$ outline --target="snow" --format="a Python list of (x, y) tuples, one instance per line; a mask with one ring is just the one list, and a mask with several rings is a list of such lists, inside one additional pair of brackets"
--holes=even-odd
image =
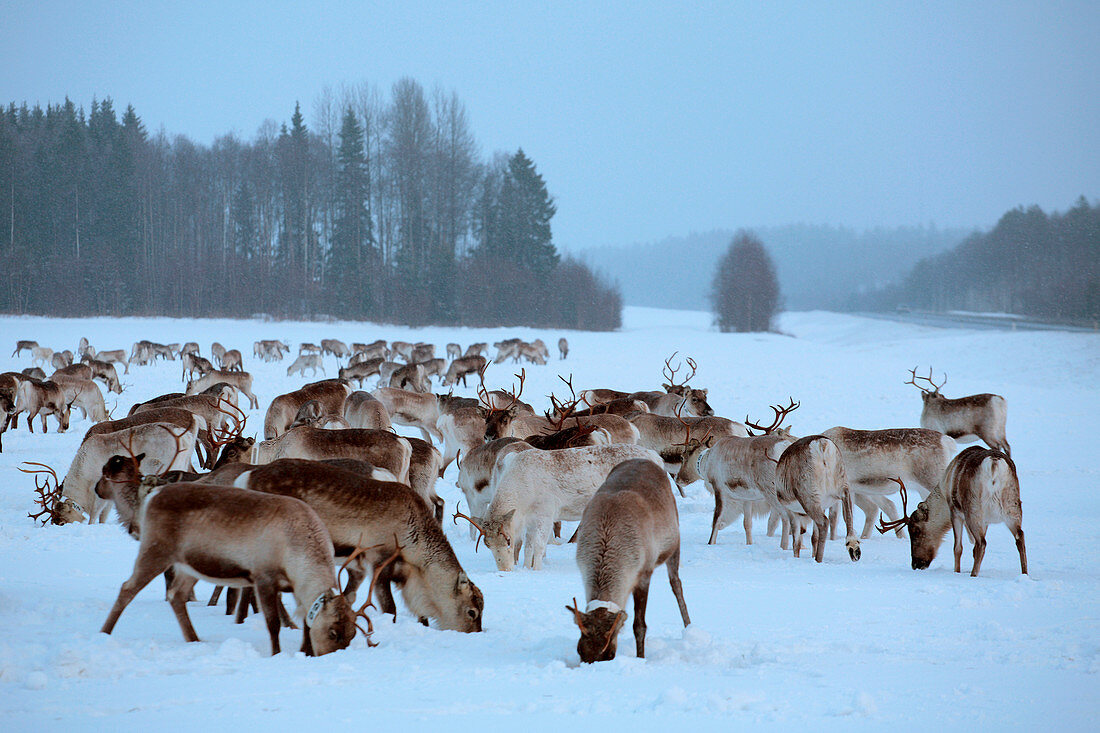
[[(1100, 513), (1095, 449), (1076, 446), (1100, 432), (1100, 335), (1082, 333), (949, 330), (820, 312), (784, 314), (778, 334), (718, 334), (705, 313), (627, 307), (622, 331), (609, 334), (484, 329), (406, 328), (365, 324), (207, 320), (0, 317), (0, 345), (31, 337), (54, 349), (73, 348), (82, 335), (100, 349), (128, 348), (135, 340), (200, 341), (205, 355), (213, 339), (244, 352), (263, 409), (250, 412), (249, 428), (259, 431), (270, 399), (312, 380), (285, 377), (287, 362), (263, 364), (248, 357), (256, 339), (373, 341), (377, 337), (437, 343), (543, 337), (555, 356), (548, 366), (528, 366), (524, 397), (541, 405), (551, 391), (562, 394), (559, 372), (581, 387), (653, 388), (659, 384), (663, 359), (675, 350), (699, 362), (694, 384), (707, 387), (716, 413), (736, 419), (768, 417), (768, 405), (794, 397), (803, 405), (792, 417), (795, 434), (811, 434), (839, 424), (862, 428), (914, 426), (921, 404), (916, 390), (904, 384), (913, 365), (949, 373), (948, 396), (990, 391), (1004, 395), (1009, 405), (1008, 435), (1020, 473), (1031, 577), (1021, 576), (1012, 537), (1000, 524), (991, 527), (981, 578), (951, 573), (950, 536), (929, 571), (910, 570), (907, 541), (891, 536), (864, 539), (859, 563), (849, 561), (841, 541), (828, 542), (823, 565), (782, 552), (758, 519), (751, 547), (736, 522), (707, 547), (713, 500), (698, 483), (680, 500), (683, 586), (693, 625), (684, 630), (663, 569), (654, 576), (647, 615), (647, 659), (636, 659), (628, 621), (614, 662), (579, 666), (576, 628), (564, 605), (584, 595), (571, 546), (550, 546), (544, 571), (497, 572), (490, 553), (475, 553), (465, 525), (445, 528), (465, 568), (485, 594), (484, 633), (467, 635), (421, 627), (411, 616), (376, 620), (376, 649), (358, 638), (349, 649), (319, 659), (297, 655), (301, 632), (282, 631), (283, 654), (270, 658), (268, 636), (258, 615), (240, 626), (200, 601), (189, 609), (202, 643), (185, 644), (158, 581), (146, 588), (125, 611), (111, 637), (97, 633), (136, 555), (137, 545), (115, 524), (36, 527), (28, 519), (34, 482), (14, 469), (24, 460), (44, 461), (64, 472), (88, 424), (75, 416), (68, 432), (8, 431), (0, 462), (0, 690), (0, 716), (6, 730), (215, 726), (429, 724), (463, 731), (512, 720), (536, 731), (578, 723), (586, 729), (626, 723), (648, 729), (687, 722), (707, 729), (813, 723), (833, 730), (931, 722), (938, 728), (988, 727), (1086, 729), (1100, 711), (1100, 562), (1090, 548)], [(131, 368), (115, 414), (122, 416), (133, 402), (180, 388), (178, 361)], [(459, 496), (453, 466), (437, 488), (452, 510)], [(514, 382), (512, 365), (491, 365), (486, 383), (495, 386)], [(0, 371), (28, 367), (29, 355), (10, 358), (0, 351)], [(556, 361), (559, 335), (570, 340), (569, 360)]]

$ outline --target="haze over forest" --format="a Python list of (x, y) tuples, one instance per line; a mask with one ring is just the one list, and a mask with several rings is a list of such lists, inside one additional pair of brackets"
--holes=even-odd
[[(385, 6), (191, 3), (185, 12), (155, 4), (122, 1), (105, 9), (47, 1), (7, 7), (0, 29), (0, 101), (44, 109), (71, 101), (87, 114), (109, 97), (120, 114), (132, 104), (154, 150), (211, 151), (275, 140), (299, 101), (309, 135), (328, 131), (330, 152), (341, 110), (323, 110), (324, 101), (367, 86), (389, 100), (397, 84), (415, 79), (427, 99), (459, 99), (472, 140), (467, 158), (477, 164), (475, 181), (521, 149), (545, 184), (554, 208), (551, 240), (559, 253), (578, 255), (621, 283), (625, 301), (704, 308), (714, 260), (736, 230), (751, 227), (774, 255), (787, 308), (837, 307), (853, 294), (900, 280), (924, 257), (947, 251), (976, 231), (990, 231), (1008, 210), (1036, 205), (1051, 213), (1100, 196), (1100, 50), (1100, 4), (1026, 2), (927, 7), (894, 1), (841, 7), (785, 5), (690, 7), (615, 2), (580, 8), (487, 2), (475, 8)], [(335, 204), (327, 199), (316, 241), (324, 254), (335, 231)], [(206, 201), (201, 223), (213, 233), (233, 216)], [(478, 237), (472, 228), (446, 234), (459, 258)], [(449, 320), (457, 301), (449, 295), (419, 317)], [(0, 169), (11, 213), (23, 191)], [(43, 235), (36, 247), (70, 246)], [(328, 179), (335, 180), (334, 154), (328, 154)], [(210, 233), (190, 234), (211, 248)], [(272, 227), (272, 247), (285, 231)], [(41, 212), (58, 202), (36, 201)]]

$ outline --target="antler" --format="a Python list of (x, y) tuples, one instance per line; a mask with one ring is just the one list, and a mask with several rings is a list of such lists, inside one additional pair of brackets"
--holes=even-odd
[[(214, 408), (234, 420), (236, 427), (232, 429), (222, 428), (210, 428), (210, 434), (212, 447), (215, 451), (219, 448), (241, 437), (245, 428), (248, 417), (240, 408), (220, 396)], [(223, 408), (222, 405), (228, 406), (232, 411)]]
[(684, 378), (681, 382), (677, 383), (674, 378), (677, 372), (682, 368), (682, 364), (678, 365), (674, 370), (671, 366), (671, 360), (678, 354), (678, 350), (665, 360), (665, 366), (662, 370), (662, 374), (668, 381), (666, 388), (670, 392), (685, 386), (695, 374), (697, 370), (697, 364), (692, 358), (688, 357), (685, 361), (691, 370)]
[(475, 543), (475, 554), (477, 551), (481, 540), (485, 535), (483, 528), (470, 517), (460, 512), (456, 509), (453, 519), (454, 524), (457, 525), (457, 519), (461, 517), (465, 519), (475, 528), (479, 531), (479, 535)]
[[(692, 440), (691, 433), (694, 426), (683, 418), (682, 413), (683, 408), (687, 400), (682, 400), (674, 410), (675, 416), (685, 428), (685, 437), (683, 442), (675, 445), (680, 445), (689, 446)], [(699, 443), (705, 442), (712, 432), (714, 428), (713, 423), (701, 439), (697, 439)]]
[(567, 605), (565, 609), (573, 611), (575, 622), (584, 634), (585, 628), (583, 624), (582, 616), (582, 612), (580, 611), (575, 597), (573, 597), (573, 606), (571, 607)]
[[(946, 384), (947, 378), (946, 372), (944, 375), (944, 379), (942, 383), (938, 385), (932, 380), (932, 368), (930, 365), (928, 376), (916, 376), (916, 367), (909, 370), (911, 374), (911, 379), (904, 384), (910, 384), (917, 387), (921, 390), (923, 394), (938, 394), (941, 388)], [(918, 379), (925, 381), (934, 388), (930, 390), (916, 383)]]
[(184, 452), (184, 448), (180, 440), (190, 431), (184, 429), (181, 433), (177, 434), (166, 424), (161, 423), (160, 426), (174, 438), (176, 449), (173, 455), (166, 464), (162, 472), (157, 476), (163, 476), (168, 473), (172, 464), (180, 454)]
[(902, 517), (896, 520), (885, 521), (880, 511), (880, 521), (876, 528), (881, 534), (897, 529), (908, 524), (910, 518), (907, 509), (907, 493), (905, 485), (903, 481), (900, 477), (889, 477), (889, 479), (899, 485), (902, 502)]
[[(373, 623), (365, 611), (369, 608), (376, 607), (373, 602), (373, 590), (383, 570), (397, 559), (404, 548), (398, 542), (395, 534), (395, 549), (393, 553), (375, 568), (367, 594), (367, 599), (355, 613), (355, 618), (362, 618), (368, 626), (365, 630), (356, 621), (356, 628), (363, 633), (366, 637), (368, 647), (378, 646), (370, 639), (373, 632)], [(356, 547), (356, 551), (361, 553), (361, 548)], [(351, 556), (354, 557), (356, 553)]]
[[(571, 396), (571, 400), (564, 402), (559, 401), (552, 392), (549, 396), (552, 405), (551, 410), (544, 413), (547, 420), (550, 422), (554, 432), (562, 430), (565, 422), (575, 412), (576, 408), (580, 401), (577, 397), (572, 382), (572, 373), (568, 380), (558, 374), (559, 379), (564, 382), (570, 391)], [(558, 417), (551, 417), (552, 414)]]
[[(37, 497), (34, 501), (42, 510), (27, 516), (33, 520), (41, 520), (44, 527), (48, 523), (60, 524), (60, 517), (59, 508), (62, 495), (58, 478), (55, 471), (49, 466), (42, 463), (26, 461), (23, 465), (36, 466), (40, 468), (28, 470), (18, 466), (18, 470), (24, 473), (35, 475), (35, 484)], [(38, 474), (47, 474), (46, 478), (40, 484)], [(54, 486), (50, 488), (50, 477), (52, 477)]]
[(790, 412), (792, 412), (800, 406), (800, 402), (795, 402), (792, 397), (789, 404), (785, 406), (776, 405), (771, 407), (774, 413), (774, 418), (772, 424), (766, 427), (749, 421), (747, 415), (745, 421), (746, 426), (759, 431), (766, 435), (771, 433), (780, 427), (782, 423)]

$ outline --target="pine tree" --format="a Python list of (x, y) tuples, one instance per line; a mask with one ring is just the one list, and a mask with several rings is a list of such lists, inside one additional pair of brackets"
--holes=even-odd
[(339, 135), (335, 191), (336, 201), (332, 245), (329, 254), (330, 288), (331, 300), (339, 311), (362, 315), (370, 313), (372, 293), (364, 292), (377, 265), (374, 255), (374, 245), (369, 211), (367, 170), (362, 129), (354, 112), (349, 105), (344, 115)]
[(779, 302), (779, 289), (774, 266), (770, 257), (760, 240), (751, 232), (743, 231), (737, 233), (719, 264), (712, 285), (712, 300), (717, 324), (721, 331), (753, 332), (770, 330)]
[(498, 232), (493, 241), (493, 254), (520, 266), (541, 278), (547, 277), (557, 265), (559, 256), (553, 243), (550, 222), (556, 211), (542, 176), (536, 171), (534, 162), (529, 159), (520, 148), (509, 160), (501, 186), (496, 212)]

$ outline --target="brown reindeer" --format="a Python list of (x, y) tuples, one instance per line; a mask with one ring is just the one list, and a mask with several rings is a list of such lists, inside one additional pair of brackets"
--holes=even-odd
[(311, 400), (316, 400), (322, 404), (326, 415), (343, 416), (345, 401), (353, 389), (346, 380), (325, 380), (308, 384), (297, 390), (276, 397), (269, 406), (265, 417), (264, 430), (264, 439), (272, 439), (286, 432), (302, 405)]
[[(481, 631), (482, 593), (467, 577), (427, 503), (407, 486), (399, 483), (377, 481), (339, 467), (314, 462), (281, 460), (248, 471), (240, 475), (235, 484), (254, 490), (292, 496), (307, 502), (323, 519), (333, 539), (337, 556), (355, 555), (345, 595), (352, 599), (365, 572), (364, 565), (377, 567), (383, 558), (397, 551), (397, 559), (379, 587), (382, 612), (395, 614), (396, 608), (388, 590), (390, 579), (400, 584), (406, 607), (420, 619), (436, 619), (441, 628), (466, 632)], [(366, 548), (356, 554), (356, 548)]]
[(297, 499), (224, 486), (180, 483), (157, 487), (145, 500), (141, 509), (141, 540), (134, 571), (122, 587), (101, 631), (110, 634), (127, 605), (152, 579), (170, 568), (177, 570), (168, 597), (186, 642), (199, 640), (187, 613), (186, 603), (198, 578), (224, 585), (255, 588), (266, 621), (273, 655), (280, 651), (279, 638), (278, 593), (292, 591), (298, 604), (297, 616), (304, 621), (302, 651), (309, 655), (321, 655), (347, 647), (355, 634), (354, 614), (348, 601), (336, 589), (332, 540), (323, 522), (307, 504)]
[(468, 375), (481, 372), (487, 367), (488, 361), (481, 355), (474, 354), (462, 357), (453, 361), (448, 368), (441, 382), (443, 386), (447, 386), (456, 385), (460, 379), (464, 387), (468, 385), (466, 379)]
[(356, 428), (391, 430), (391, 419), (385, 406), (371, 394), (361, 391), (355, 391), (350, 394), (345, 402), (344, 409), (344, 417), (350, 426)]
[(384, 360), (382, 357), (376, 357), (349, 364), (349, 367), (338, 369), (338, 375), (340, 379), (356, 380), (361, 388), (366, 378), (379, 374), (379, 369)]
[[(946, 398), (939, 392), (946, 382), (946, 373), (943, 382), (937, 385), (932, 379), (931, 367), (927, 377), (917, 377), (915, 367), (911, 371), (911, 380), (907, 382), (921, 390), (923, 406), (920, 422), (922, 427), (944, 433), (959, 442), (966, 443), (981, 439), (991, 448), (1001, 451), (1010, 456), (1010, 447), (1006, 437), (1007, 408), (1005, 399), (1000, 395), (985, 393), (953, 399)], [(917, 383), (918, 379), (928, 382), (929, 389)]]
[(10, 413), (13, 426), (18, 426), (18, 413), (27, 412), (26, 423), (29, 431), (34, 433), (32, 421), (36, 416), (41, 416), (42, 433), (47, 432), (46, 416), (53, 414), (57, 419), (59, 424), (58, 432), (63, 432), (68, 429), (70, 417), (70, 402), (66, 401), (62, 387), (58, 383), (48, 380), (41, 380), (24, 377), (16, 389), (15, 410)]
[(860, 544), (855, 532), (851, 493), (840, 452), (832, 441), (821, 435), (802, 437), (786, 447), (779, 459), (775, 472), (780, 503), (786, 506), (798, 520), (791, 523), (795, 557), (799, 557), (802, 540), (802, 524), (804, 520), (814, 523), (812, 532), (813, 556), (816, 562), (822, 562), (829, 529), (828, 511), (840, 503), (847, 531), (845, 545), (853, 562), (859, 560), (861, 555)]
[(584, 510), (577, 533), (577, 562), (585, 588), (586, 606), (582, 612), (576, 603), (569, 608), (582, 634), (577, 648), (582, 662), (589, 663), (614, 659), (617, 647), (617, 636), (627, 617), (624, 609), (629, 596), (633, 596), (635, 619), (633, 625), (637, 657), (644, 658), (645, 616), (651, 575), (663, 563), (685, 627), (691, 624), (679, 577), (680, 534), (676, 504), (666, 474), (651, 461), (635, 459), (622, 462), (611, 471)]
[(39, 345), (37, 341), (29, 340), (18, 340), (16, 346), (16, 347), (11, 356), (14, 357), (18, 356), (23, 350), (31, 351)]
[(961, 572), (964, 527), (974, 542), (972, 577), (978, 577), (986, 546), (986, 532), (989, 524), (1003, 522), (1014, 536), (1020, 560), (1021, 574), (1028, 574), (1018, 477), (1013, 460), (1001, 451), (972, 446), (955, 456), (947, 468), (940, 484), (909, 516), (904, 512), (905, 486), (901, 479), (894, 479), (901, 488), (903, 500), (903, 517), (890, 523), (880, 519), (879, 531), (883, 533), (904, 524), (909, 529), (913, 570), (923, 570), (929, 567), (950, 526), (954, 535), (954, 572)]
[(90, 370), (94, 379), (100, 379), (107, 387), (109, 392), (120, 394), (122, 393), (122, 388), (115, 367), (111, 363), (98, 360), (93, 358), (86, 357), (81, 360)]
[(189, 395), (200, 394), (216, 384), (227, 384), (247, 396), (251, 409), (259, 409), (259, 400), (251, 390), (253, 379), (251, 373), (240, 371), (214, 370), (193, 381), (189, 381), (185, 389), (185, 394)]
[(262, 464), (282, 458), (300, 458), (314, 460), (334, 458), (352, 458), (361, 460), (388, 471), (401, 483), (409, 484), (410, 463), (413, 451), (410, 440), (387, 431), (359, 429), (329, 430), (307, 426), (300, 426), (273, 439), (256, 444), (254, 452), (254, 463)]

